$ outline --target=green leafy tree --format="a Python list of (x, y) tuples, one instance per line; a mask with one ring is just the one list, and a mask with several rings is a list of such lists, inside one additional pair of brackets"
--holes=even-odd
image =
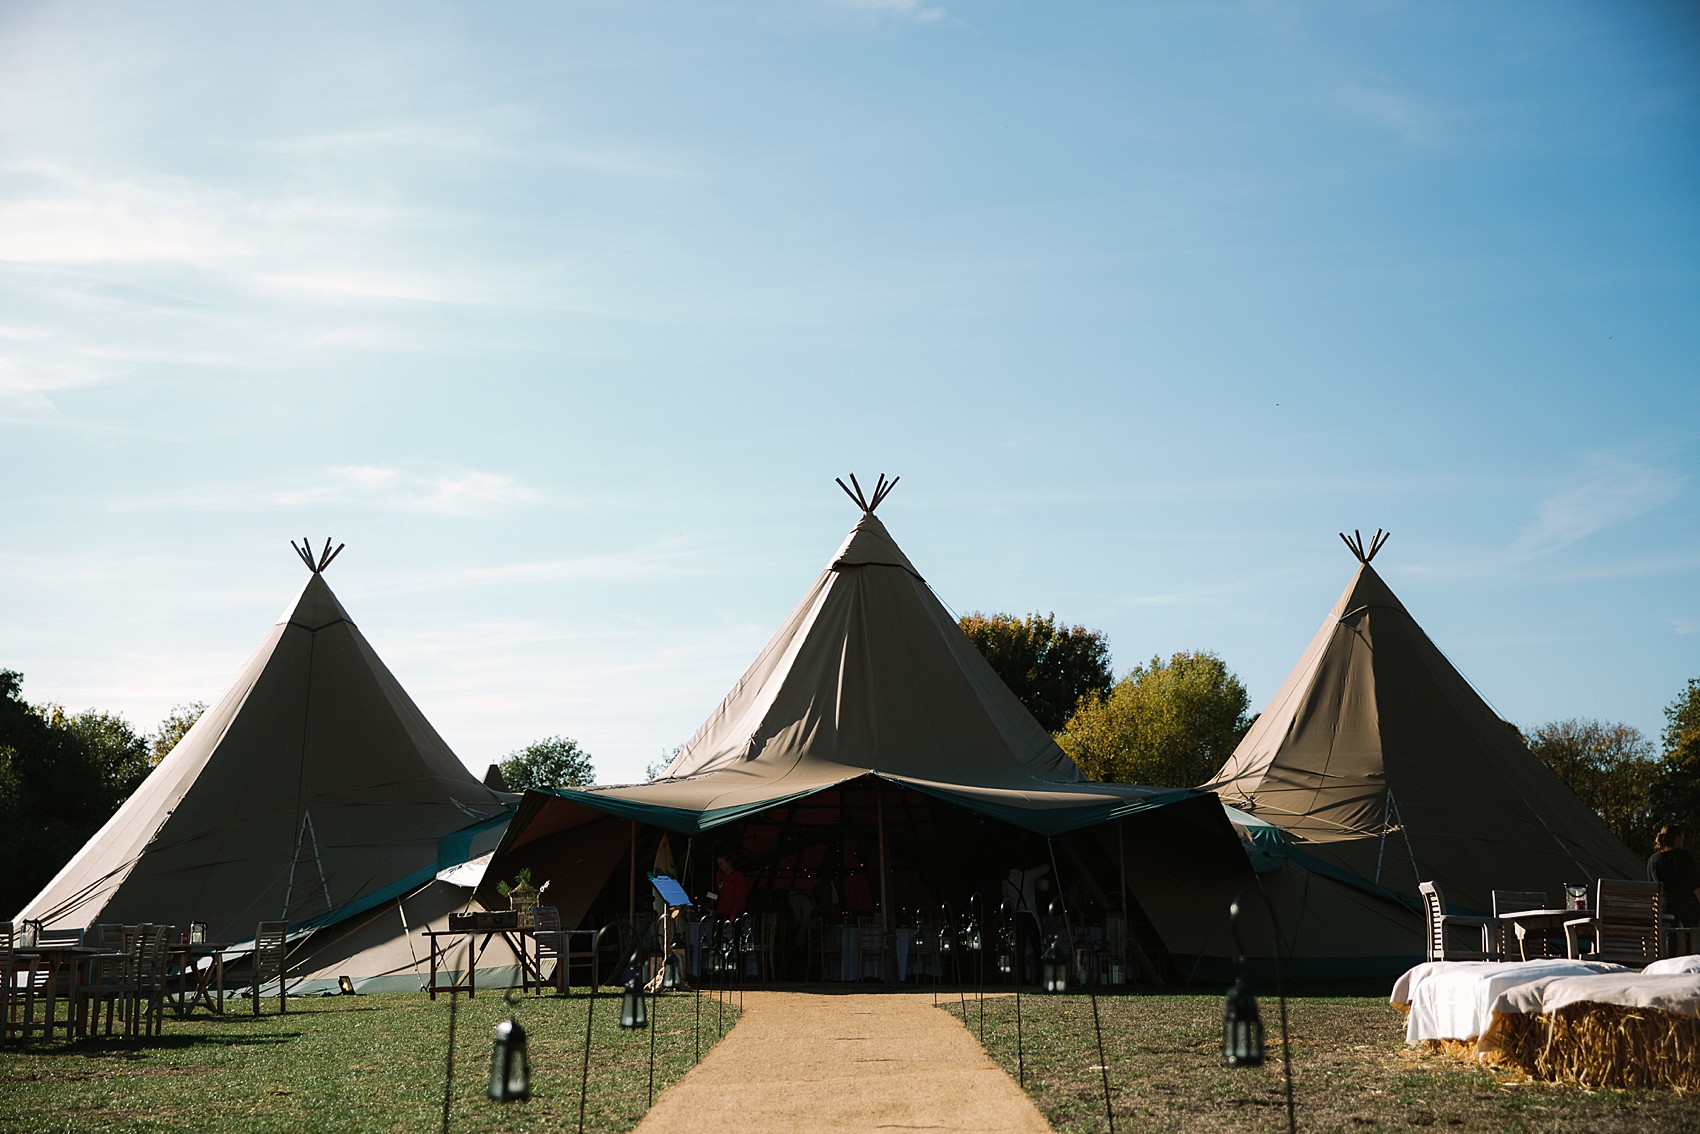
[(104, 799), (110, 812), (122, 804), (147, 775), (152, 765), (148, 742), (121, 716), (93, 709), (70, 715), (56, 704), (44, 704), (36, 709), (52, 728), (66, 731), (80, 738), (100, 770), (104, 786)]
[(595, 772), (590, 758), (573, 739), (557, 736), (537, 741), (499, 761), (501, 773), (510, 791), (516, 792), (540, 788), (586, 786), (595, 782)]
[(1682, 692), (1665, 708), (1666, 724), (1662, 736), (1662, 754), (1659, 779), (1652, 791), (1654, 808), (1661, 822), (1673, 821), (1682, 823), (1692, 831), (1700, 822), (1700, 678), (1690, 678)]
[(1112, 681), (1108, 643), (1104, 633), (1081, 626), (1059, 625), (1054, 614), (1031, 614), (1022, 619), (1010, 614), (970, 612), (959, 620), (960, 627), (998, 674), (1046, 730), (1054, 733), (1069, 720), (1084, 695), (1095, 694), (1101, 698), (1110, 692)]
[(9, 913), (24, 906), (110, 815), (116, 806), (106, 772), (82, 735), (52, 722), (51, 715), (28, 704), (21, 695), (22, 676), (14, 671), (0, 669), (0, 910)]
[(150, 751), (149, 760), (151, 765), (157, 765), (181, 740), (206, 711), (207, 703), (197, 702), (175, 705), (148, 740)]
[(1653, 791), (1662, 771), (1651, 741), (1632, 725), (1573, 719), (1539, 725), (1526, 736), (1531, 752), (1548, 767), (1632, 849), (1648, 850), (1660, 821), (1653, 800)]
[(1087, 776), (1099, 780), (1187, 788), (1207, 781), (1226, 760), (1249, 727), (1247, 694), (1242, 683), (1218, 656), (1209, 652), (1178, 652), (1166, 661), (1154, 656), (1148, 665), (1136, 667), (1104, 696), (1089, 693), (1055, 739)]

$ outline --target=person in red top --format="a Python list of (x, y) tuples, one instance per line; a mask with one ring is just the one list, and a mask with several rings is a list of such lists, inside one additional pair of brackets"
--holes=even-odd
[(729, 855), (720, 855), (717, 859), (717, 871), (715, 882), (716, 911), (721, 917), (730, 919), (740, 917), (747, 909), (748, 883), (744, 875), (738, 871)]

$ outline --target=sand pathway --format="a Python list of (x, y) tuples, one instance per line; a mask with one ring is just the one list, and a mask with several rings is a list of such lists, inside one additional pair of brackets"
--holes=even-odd
[(682, 1134), (699, 1130), (751, 1134), (829, 1131), (839, 1134), (868, 1131), (925, 1130), (1050, 1134), (1052, 1128), (1014, 1082), (986, 1056), (968, 1030), (934, 1005), (931, 992), (830, 993), (761, 991), (745, 993), (743, 1018), (686, 1077), (662, 1094), (636, 1130), (638, 1134)]

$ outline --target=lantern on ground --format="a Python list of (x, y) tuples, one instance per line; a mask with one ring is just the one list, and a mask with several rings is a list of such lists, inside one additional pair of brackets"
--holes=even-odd
[(1223, 1020), (1223, 1065), (1227, 1067), (1254, 1067), (1263, 1065), (1265, 1056), (1264, 1033), (1256, 998), (1242, 978), (1237, 977), (1227, 996)]
[(510, 1017), (497, 1025), (493, 1037), (493, 1047), (488, 1094), (491, 1099), (500, 1102), (523, 1101), (529, 1099), (529, 1070), (526, 1032), (514, 1018)]
[(1068, 988), (1068, 960), (1063, 954), (1058, 939), (1053, 935), (1041, 959), (1041, 988), (1044, 993), (1066, 993)]
[(626, 972), (622, 991), (619, 1024), (622, 1029), (640, 1029), (648, 1027), (647, 1006), (635, 967), (629, 965)]

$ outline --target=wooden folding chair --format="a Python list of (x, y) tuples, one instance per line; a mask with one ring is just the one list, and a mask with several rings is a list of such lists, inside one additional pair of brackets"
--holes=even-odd
[[(1547, 893), (1540, 891), (1496, 890), (1492, 891), (1492, 911), (1496, 922), (1494, 944), (1501, 960), (1510, 958), (1514, 955), (1526, 960), (1530, 953), (1528, 938), (1517, 938), (1513, 923), (1498, 920), (1510, 913), (1549, 909)], [(1536, 941), (1535, 956), (1554, 956), (1560, 937), (1557, 928), (1550, 930), (1530, 930)]]
[[(1452, 960), (1500, 960), (1500, 955), (1496, 947), (1497, 923), (1494, 918), (1469, 915), (1446, 914), (1439, 888), (1431, 880), (1418, 883), (1424, 903), (1427, 925), (1426, 959), (1430, 962)], [(1456, 930), (1474, 930), (1475, 948), (1461, 948), (1448, 945), (1448, 936), (1456, 936)]]
[(254, 1016), (259, 1014), (263, 987), (268, 980), (276, 979), (278, 986), (280, 1015), (287, 1012), (287, 983), (286, 979), (288, 921), (261, 922), (257, 925), (252, 961), (254, 970), (252, 987), (250, 992)]
[(1663, 950), (1662, 886), (1658, 882), (1609, 879), (1599, 879), (1594, 916), (1567, 921), (1564, 926), (1568, 956), (1573, 959), (1595, 960), (1640, 967), (1659, 959)]

